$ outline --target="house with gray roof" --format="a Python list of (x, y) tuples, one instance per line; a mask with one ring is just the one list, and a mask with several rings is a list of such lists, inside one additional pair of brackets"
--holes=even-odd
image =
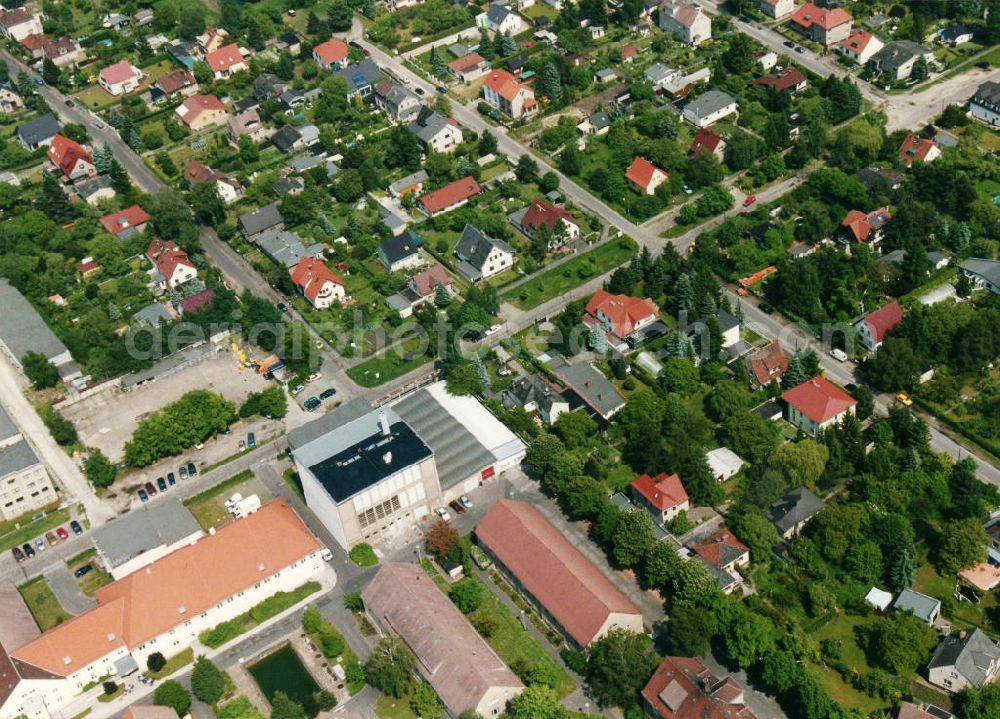
[(437, 152), (449, 153), (455, 150), (463, 141), (463, 134), (458, 124), (454, 120), (426, 107), (420, 107), (415, 120), (406, 127), (417, 139), (425, 150), (433, 150)]
[(275, 75), (270, 73), (263, 73), (254, 80), (253, 87), (254, 97), (261, 102), (276, 99), (291, 85), (282, 80)]
[(395, 182), (389, 185), (388, 190), (391, 196), (395, 198), (401, 197), (409, 192), (420, 192), (424, 183), (428, 181), (429, 176), (425, 170), (421, 169), (416, 172), (406, 176)]
[(978, 289), (986, 288), (995, 294), (1000, 294), (1000, 261), (980, 258), (969, 258), (959, 263), (958, 267), (961, 273)]
[(931, 63), (935, 59), (932, 51), (910, 40), (895, 40), (885, 44), (868, 62), (868, 66), (876, 72), (897, 81), (909, 78), (918, 59), (922, 57), (926, 62)]
[(386, 78), (376, 83), (374, 97), (376, 106), (385, 113), (393, 121), (399, 123), (408, 123), (416, 119), (421, 107), (419, 99), (416, 94), (393, 80)]
[[(304, 189), (304, 180), (299, 177), (291, 176), (280, 178), (275, 181), (273, 188), (275, 194), (280, 197), (288, 195), (296, 195), (301, 193)], [(315, 166), (321, 163), (322, 159), (320, 161), (310, 167)]]
[(683, 118), (697, 127), (708, 127), (721, 119), (738, 111), (738, 104), (736, 98), (727, 93), (716, 90), (709, 90), (686, 105), (682, 114)]
[(280, 151), (289, 154), (305, 148), (305, 143), (297, 127), (286, 125), (276, 132), (271, 138), (271, 141)]
[(593, 113), (577, 126), (578, 130), (585, 134), (596, 135), (603, 135), (608, 132), (612, 123), (611, 118), (607, 112), (603, 110), (598, 110)]
[(906, 587), (898, 596), (892, 606), (896, 611), (909, 612), (929, 625), (933, 625), (940, 615), (941, 604), (939, 600)]
[(276, 228), (281, 230), (284, 226), (284, 222), (276, 202), (274, 202), (244, 214), (238, 218), (238, 227), (246, 240), (253, 242), (265, 231)]
[(476, 19), (478, 27), (502, 35), (509, 32), (513, 37), (528, 28), (528, 24), (514, 11), (502, 4), (493, 1), (489, 6), (486, 12), (479, 14)]
[(159, 302), (155, 302), (142, 308), (133, 315), (133, 322), (140, 324), (144, 324), (156, 327), (162, 322), (170, 322), (173, 318), (166, 306)]
[(593, 366), (589, 361), (577, 360), (572, 363), (559, 353), (554, 353), (546, 358), (547, 366), (560, 383), (567, 387), (564, 397), (569, 393), (580, 400), (571, 404), (585, 404), (592, 414), (606, 421), (610, 419), (625, 406), (625, 399), (617, 389), (604, 374)]
[(16, 133), (19, 141), (26, 150), (32, 151), (44, 146), (48, 146), (52, 140), (61, 130), (61, 125), (53, 114), (49, 113), (18, 126)]
[(108, 176), (104, 175), (98, 175), (94, 177), (78, 181), (74, 183), (74, 190), (79, 198), (83, 199), (87, 204), (92, 206), (97, 204), (102, 200), (116, 198), (116, 193)]
[(551, 426), (561, 413), (570, 411), (569, 402), (553, 387), (537, 376), (529, 375), (517, 378), (505, 392), (502, 400), (505, 407), (520, 407), (530, 413), (537, 414), (544, 423)]
[(377, 65), (368, 57), (359, 62), (351, 64), (345, 68), (334, 71), (336, 75), (344, 78), (347, 82), (347, 99), (351, 100), (357, 96), (368, 102), (373, 97), (375, 85), (381, 80), (382, 74)]
[(194, 541), (203, 535), (201, 527), (194, 517), (176, 497), (159, 502), (148, 504), (94, 530), (93, 539), (101, 563), (115, 579), (119, 579)]
[(455, 254), (459, 260), (457, 271), (472, 283), (494, 276), (513, 266), (515, 260), (513, 247), (502, 240), (490, 237), (474, 226), (466, 224), (455, 248)]
[(64, 380), (75, 379), (81, 375), (80, 369), (65, 345), (54, 333), (31, 303), (5, 277), (0, 277), (0, 306), (3, 310), (0, 314), (0, 347), (18, 370), (22, 369), (21, 360), (30, 350), (44, 355), (57, 369)]
[(377, 251), (377, 255), (380, 261), (392, 272), (419, 267), (423, 262), (419, 254), (419, 249), (423, 240), (415, 233), (409, 230), (397, 236), (390, 237), (379, 244)]
[(262, 232), (257, 239), (257, 243), (265, 254), (278, 264), (290, 269), (296, 266), (303, 257), (322, 259), (324, 249), (322, 243), (315, 243), (309, 246), (305, 246), (302, 240), (296, 233), (275, 227)]
[(928, 666), (928, 678), (931, 683), (953, 693), (957, 693), (969, 687), (980, 688), (995, 679), (1000, 665), (1000, 647), (981, 630), (974, 628), (953, 633), (943, 639), (936, 649)]
[(669, 67), (660, 62), (656, 62), (644, 71), (643, 75), (644, 79), (652, 85), (654, 92), (658, 92), (679, 76), (679, 71)]
[(827, 504), (810, 490), (804, 487), (799, 487), (790, 491), (772, 505), (770, 516), (772, 522), (781, 537), (787, 540), (791, 539), (800, 534), (805, 525), (815, 517)]

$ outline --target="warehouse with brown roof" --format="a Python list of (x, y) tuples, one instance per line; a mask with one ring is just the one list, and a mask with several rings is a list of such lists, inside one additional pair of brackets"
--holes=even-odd
[(499, 500), (485, 515), (476, 529), (479, 544), (528, 598), (578, 647), (585, 648), (617, 627), (639, 633), (644, 631), (642, 614), (628, 598), (553, 525), (533, 506), (521, 501)]
[(444, 703), (453, 717), (471, 709), (484, 717), (496, 716), (504, 711), (508, 701), (524, 689), (523, 684), (476, 631), (464, 616), (418, 564), (389, 563), (383, 566), (362, 593), (365, 610), (382, 631), (396, 634), (415, 655), (420, 672)]

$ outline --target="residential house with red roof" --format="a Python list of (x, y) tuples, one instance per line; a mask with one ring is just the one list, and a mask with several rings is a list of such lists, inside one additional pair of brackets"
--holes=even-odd
[(230, 523), (158, 559), (143, 568), (95, 591), (95, 606), (41, 634), (25, 609), (2, 589), (4, 612), (0, 634), (0, 716), (43, 719), (60, 714), (79, 699), (84, 686), (96, 686), (108, 676), (120, 676), (144, 665), (151, 653), (177, 653), (196, 643), (198, 634), (245, 612), (277, 592), (290, 591), (329, 572), (322, 558), (323, 547), (285, 501), (275, 500), (246, 517)]
[(41, 49), (43, 57), (48, 59), (58, 67), (62, 68), (75, 65), (86, 58), (86, 53), (78, 42), (66, 37), (61, 37), (56, 39), (46, 39), (43, 43)]
[(580, 228), (569, 211), (544, 201), (536, 199), (522, 212), (516, 212), (510, 216), (513, 225), (528, 237), (533, 239), (540, 231), (546, 231), (550, 233), (549, 250), (556, 249), (567, 241), (578, 239), (581, 233)]
[(205, 290), (183, 298), (177, 303), (177, 307), (181, 315), (188, 315), (200, 311), (209, 305), (214, 297), (214, 291), (210, 289)]
[(782, 397), (787, 407), (786, 419), (809, 436), (815, 436), (818, 431), (839, 423), (848, 414), (853, 414), (858, 401), (820, 375), (817, 376), (783, 393)]
[(636, 156), (625, 174), (628, 183), (638, 192), (645, 195), (653, 195), (657, 187), (668, 180), (668, 173), (641, 157)]
[(188, 182), (192, 186), (205, 182), (211, 182), (215, 184), (217, 192), (225, 204), (229, 205), (242, 198), (242, 187), (237, 179), (220, 171), (208, 167), (196, 159), (191, 159), (185, 168), (184, 177)]
[(808, 2), (798, 8), (791, 17), (790, 24), (809, 38), (827, 47), (832, 46), (849, 36), (854, 18), (842, 8), (838, 7), (827, 9), (819, 7), (812, 2)]
[(626, 63), (632, 63), (638, 56), (638, 52), (634, 45), (630, 44), (625, 44), (620, 49), (619, 54), (621, 62)]
[(677, 473), (668, 475), (664, 472), (654, 477), (644, 474), (638, 477), (631, 482), (632, 495), (637, 504), (646, 509), (658, 524), (666, 524), (682, 512), (690, 508), (689, 498)]
[(642, 691), (645, 715), (651, 719), (756, 719), (756, 715), (745, 705), (745, 690), (732, 676), (716, 677), (698, 657), (679, 657), (669, 656), (664, 658)]
[(665, 32), (677, 36), (681, 42), (694, 47), (699, 45), (711, 38), (711, 18), (701, 7), (687, 0), (662, 0), (659, 6), (659, 28)]
[(100, 70), (98, 74), (98, 84), (110, 94), (116, 97), (133, 91), (139, 88), (145, 75), (141, 70), (133, 65), (127, 60), (122, 60)]
[(863, 66), (884, 47), (884, 43), (876, 36), (866, 30), (858, 29), (836, 44), (835, 51), (854, 60), (857, 64)]
[(899, 151), (899, 161), (909, 167), (915, 162), (929, 163), (941, 156), (941, 148), (933, 138), (920, 137), (910, 132), (904, 140)]
[(490, 63), (477, 53), (471, 53), (454, 60), (447, 65), (449, 73), (458, 80), (468, 83), (480, 77), (490, 71)]
[(858, 340), (864, 348), (870, 352), (874, 352), (882, 343), (887, 335), (901, 324), (903, 317), (898, 301), (893, 301), (869, 313), (855, 324), (855, 328)]
[(22, 6), (13, 9), (0, 12), (0, 35), (9, 40), (20, 41), (31, 35), (43, 35), (44, 31), (42, 23), (42, 16), (31, 12)]
[(124, 240), (137, 234), (144, 232), (151, 217), (138, 205), (134, 205), (124, 210), (106, 215), (99, 219), (105, 231), (120, 240)]
[(750, 561), (750, 553), (748, 547), (737, 538), (724, 526), (708, 536), (697, 539), (688, 545), (688, 549), (706, 565), (710, 573), (718, 579), (722, 593), (730, 594), (743, 585), (743, 579), (739, 572), (740, 568), (748, 566)]
[(700, 152), (707, 152), (713, 154), (721, 163), (724, 159), (726, 143), (721, 136), (706, 128), (699, 128), (696, 133), (688, 154), (693, 156)]
[(754, 80), (753, 84), (763, 86), (772, 87), (777, 90), (786, 92), (793, 93), (803, 90), (807, 87), (808, 81), (806, 77), (801, 71), (794, 67), (787, 67), (774, 74), (764, 76)]
[(933, 705), (924, 703), (916, 704), (908, 702), (901, 702), (897, 708), (895, 714), (891, 715), (891, 719), (955, 719), (955, 716), (951, 713)]
[(234, 42), (206, 54), (204, 60), (213, 72), (215, 79), (226, 79), (237, 73), (245, 71), (249, 69), (241, 48)]
[(470, 199), (481, 192), (482, 188), (473, 177), (467, 176), (426, 194), (417, 199), (419, 205), (428, 215), (432, 216), (455, 208), (465, 204)]
[(325, 309), (331, 306), (335, 301), (342, 302), (347, 298), (344, 281), (328, 268), (324, 262), (310, 257), (302, 257), (291, 273), (291, 281), (315, 309)]
[(780, 340), (774, 340), (767, 345), (747, 353), (744, 358), (750, 383), (755, 390), (769, 385), (773, 382), (781, 379), (788, 367), (789, 360), (783, 349)]
[(611, 346), (617, 348), (627, 347), (627, 340), (641, 330), (659, 321), (659, 309), (653, 300), (646, 298), (638, 298), (620, 294), (614, 294), (602, 289), (596, 292), (587, 303), (583, 323), (590, 327), (601, 326), (607, 333), (608, 341)]
[(321, 68), (343, 69), (347, 66), (348, 62), (349, 49), (346, 43), (338, 39), (332, 39), (314, 46), (312, 53), (313, 58)]
[(155, 272), (154, 280), (158, 284), (168, 290), (172, 290), (193, 279), (197, 276), (197, 271), (186, 252), (179, 247), (174, 241), (154, 238), (147, 249), (146, 256), (153, 265)]
[(586, 648), (615, 628), (638, 633), (644, 632), (642, 613), (558, 528), (549, 522), (535, 506), (525, 502), (502, 499), (492, 505), (475, 529), (479, 545), (505, 574), (540, 611), (577, 648)]
[(849, 211), (842, 222), (837, 239), (848, 253), (854, 244), (863, 243), (873, 250), (880, 253), (882, 244), (885, 225), (892, 217), (887, 207), (882, 207), (868, 213), (855, 210)]
[(791, 14), (795, 8), (795, 4), (794, 0), (757, 0), (758, 7), (764, 14), (773, 19), (781, 19)]
[(239, 139), (244, 136), (248, 136), (253, 142), (262, 142), (274, 133), (266, 127), (262, 121), (256, 108), (251, 108), (227, 119), (227, 135), (233, 144), (238, 144)]
[(516, 120), (531, 117), (537, 113), (538, 107), (533, 91), (528, 87), (520, 82), (508, 71), (501, 69), (491, 71), (482, 85), (483, 99), (492, 107)]
[(158, 89), (163, 95), (163, 99), (168, 99), (177, 95), (181, 95), (187, 97), (197, 92), (198, 84), (190, 70), (183, 68), (174, 71), (162, 76), (154, 83), (154, 87)]
[(47, 157), (52, 166), (62, 172), (65, 180), (74, 181), (95, 176), (98, 172), (87, 149), (75, 141), (61, 134), (56, 134), (47, 150)]
[(19, 41), (22, 47), (34, 58), (41, 58), (43, 54), (43, 46), (49, 40), (44, 35), (38, 34), (32, 34), (26, 36)]
[(229, 117), (224, 104), (215, 95), (192, 95), (176, 108), (175, 112), (179, 120), (194, 133), (210, 126), (225, 124)]
[(205, 54), (215, 51), (221, 48), (228, 38), (230, 34), (223, 28), (208, 27), (202, 34), (198, 35), (195, 39), (202, 53)]

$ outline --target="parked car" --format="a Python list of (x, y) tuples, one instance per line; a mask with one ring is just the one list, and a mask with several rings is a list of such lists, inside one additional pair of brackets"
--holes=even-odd
[(18, 563), (22, 562), (26, 559), (24, 552), (18, 547), (13, 547), (12, 552), (15, 559)]
[(287, 305), (283, 303), (278, 303), (276, 306), (278, 310), (282, 313), (287, 313), (288, 309)]
[(789, 48), (793, 48), (795, 47), (795, 43), (793, 41), (787, 40), (783, 43), (785, 45), (784, 46)]
[(157, 495), (157, 490), (154, 485), (150, 482), (146, 482), (144, 486), (147, 493), (150, 497)]
[(447, 89), (445, 86), (441, 85), (437, 85), (435, 89), (438, 93), (445, 94), (447, 93)]
[(294, 387), (291, 392), (292, 396), (295, 396), (302, 392), (305, 388), (304, 385), (300, 384)]
[(746, 197), (743, 203), (743, 207), (749, 207), (755, 203), (757, 199), (755, 195), (751, 194)]
[(843, 350), (838, 348), (835, 348), (830, 351), (830, 356), (840, 362), (844, 362), (848, 360), (848, 355)]
[(769, 315), (774, 313), (774, 308), (767, 303), (763, 302), (758, 305), (761, 312)]
[(240, 451), (244, 451), (246, 449), (245, 442), (242, 438), (239, 442), (239, 449)]
[(68, 99), (65, 101), (65, 105), (70, 108), (75, 107), (75, 103), (71, 100)]
[(418, 86), (414, 88), (414, 92), (419, 96), (423, 96), (425, 95), (425, 91), (420, 87)]
[(167, 492), (167, 485), (165, 479), (161, 477), (157, 479), (157, 487), (160, 492)]
[(52, 546), (58, 545), (59, 540), (55, 534), (50, 531), (45, 536), (46, 541)]
[(174, 486), (176, 484), (176, 480), (175, 475), (173, 472), (169, 472), (167, 476), (167, 481), (170, 486)]
[(359, 43), (356, 41), (352, 40), (348, 42), (349, 46), (359, 50), (363, 50), (363, 46)]
[(321, 379), (323, 375), (317, 372), (318, 373), (313, 373), (309, 375), (306, 381), (310, 383), (315, 381)]
[(22, 547), (24, 553), (27, 558), (31, 558), (35, 556), (35, 551), (30, 543), (25, 543)]
[(83, 528), (77, 520), (71, 520), (70, 525), (71, 529), (75, 535), (81, 535), (83, 532)]
[(187, 470), (189, 477), (193, 477), (197, 475), (197, 467), (193, 462), (189, 462), (187, 466)]
[(894, 397), (897, 401), (907, 407), (912, 406), (913, 402), (906, 393), (899, 393)]
[(179, 468), (179, 474), (181, 479), (183, 480), (187, 478), (187, 471), (185, 466), (181, 465)]
[(454, 511), (458, 514), (464, 513), (465, 509), (458, 500), (452, 500), (448, 506)]
[(249, 432), (247, 436), (247, 444), (248, 448), (252, 448), (256, 446), (255, 434), (253, 432)]
[(803, 54), (805, 53), (805, 49), (803, 46), (799, 46), (795, 48), (795, 52), (800, 53), (798, 54)]
[(68, 539), (68, 533), (65, 528), (61, 527), (56, 528), (56, 532), (59, 538), (64, 541)]
[(441, 519), (445, 521), (450, 521), (451, 516), (448, 512), (445, 507), (440, 507), (436, 509), (436, 512)]
[(336, 394), (336, 390), (333, 388), (329, 388), (321, 392), (319, 396), (320, 400), (324, 400), (328, 399), (332, 397)]
[(42, 553), (46, 548), (46, 544), (43, 538), (40, 537), (35, 540), (35, 545), (37, 552)]
[(140, 488), (138, 491), (138, 496), (141, 502), (145, 503), (150, 499), (144, 488)]
[(493, 324), (489, 329), (485, 331), (484, 336), (490, 336), (495, 334), (499, 332), (503, 328), (503, 324)]
[(471, 509), (473, 507), (473, 503), (467, 495), (462, 495), (459, 500), (463, 507), (467, 509)]
[(74, 576), (79, 579), (92, 571), (93, 567), (92, 565), (88, 563), (80, 567), (74, 571)]
[(307, 411), (313, 411), (320, 406), (321, 402), (320, 399), (315, 396), (311, 396), (307, 398), (303, 404), (303, 408)]

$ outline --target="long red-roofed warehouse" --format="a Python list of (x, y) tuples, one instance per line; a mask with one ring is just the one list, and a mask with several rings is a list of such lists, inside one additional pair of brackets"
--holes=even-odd
[(520, 501), (500, 500), (491, 507), (475, 530), (479, 545), (518, 587), (562, 632), (576, 647), (585, 648), (617, 627), (639, 633), (644, 631), (642, 614), (630, 600), (552, 524), (534, 506)]

